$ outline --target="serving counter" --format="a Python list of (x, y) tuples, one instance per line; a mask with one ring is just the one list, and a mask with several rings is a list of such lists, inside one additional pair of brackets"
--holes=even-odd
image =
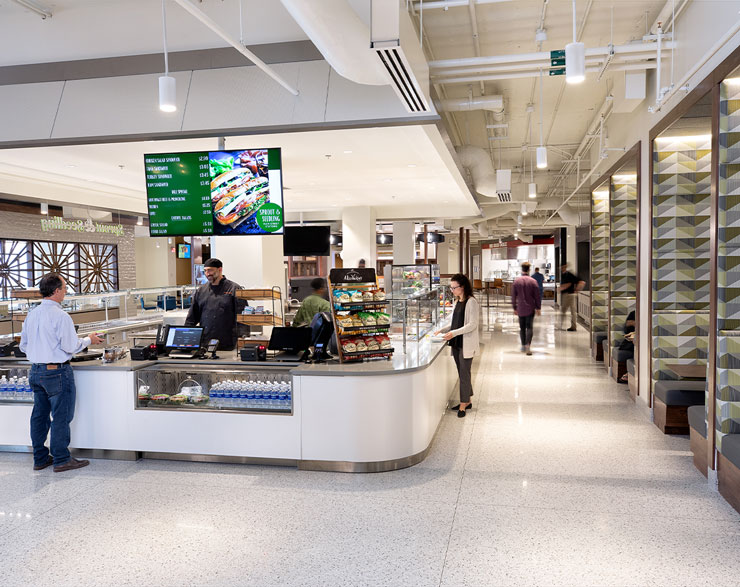
[[(107, 364), (96, 361), (73, 363), (77, 393), (76, 412), (72, 427), (71, 447), (83, 455), (133, 459), (141, 457), (292, 465), (304, 469), (355, 472), (387, 471), (410, 466), (424, 460), (456, 382), (455, 366), (444, 344), (427, 339), (407, 344), (406, 353), (396, 352), (390, 360), (355, 364), (306, 364), (267, 362), (248, 363), (235, 360), (232, 353), (217, 360), (186, 361), (169, 359), (133, 362), (129, 359)], [(33, 401), (0, 396), (0, 450), (30, 450), (29, 421)], [(256, 384), (271, 385), (284, 391), (281, 396), (265, 400), (247, 399), (245, 394), (217, 398), (220, 387), (237, 388)], [(154, 400), (155, 395), (186, 395), (195, 388), (202, 389), (206, 397), (203, 405)], [(30, 366), (24, 360), (1, 358), (0, 370), (21, 378)]]

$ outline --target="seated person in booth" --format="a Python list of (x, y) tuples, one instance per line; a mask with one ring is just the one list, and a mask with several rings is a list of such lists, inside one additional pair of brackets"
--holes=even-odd
[(226, 350), (234, 350), (237, 341), (236, 315), (246, 305), (245, 301), (236, 299), (235, 293), (241, 286), (223, 276), (222, 262), (218, 259), (213, 258), (206, 261), (204, 265), (204, 270), (208, 283), (201, 286), (195, 291), (185, 323), (188, 327), (200, 326), (204, 328), (204, 342), (214, 338), (219, 340), (219, 349)]
[[(634, 344), (635, 322), (635, 311), (633, 310), (628, 315), (624, 325), (623, 331), (625, 336), (618, 346), (620, 351), (628, 352), (632, 355), (628, 358), (634, 358)], [(621, 380), (627, 382), (627, 374), (625, 374)]]
[(331, 306), (329, 302), (325, 297), (327, 293), (326, 281), (322, 278), (318, 277), (311, 281), (310, 285), (313, 291), (313, 293), (304, 299), (292, 323), (293, 327), (299, 327), (308, 326), (311, 322), (315, 314), (322, 312), (331, 312)]

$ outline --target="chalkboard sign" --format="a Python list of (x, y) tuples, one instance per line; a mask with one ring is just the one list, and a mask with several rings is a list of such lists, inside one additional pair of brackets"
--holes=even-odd
[(376, 274), (374, 268), (344, 268), (340, 269), (331, 269), (330, 274), (330, 280), (333, 285), (340, 284), (353, 284), (376, 283)]

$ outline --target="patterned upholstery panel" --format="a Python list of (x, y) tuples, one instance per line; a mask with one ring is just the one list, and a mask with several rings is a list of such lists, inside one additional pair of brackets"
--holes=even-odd
[(608, 302), (609, 280), (609, 191), (605, 189), (592, 192), (591, 211), (591, 276), (589, 285), (591, 290), (591, 322), (592, 344), (597, 334), (608, 334)]
[(631, 298), (625, 297), (619, 298), (611, 297), (610, 301), (611, 323), (611, 346), (618, 344), (624, 337), (624, 324), (630, 312), (635, 310), (636, 302), (636, 296)]
[(635, 309), (636, 299), (637, 222), (637, 175), (616, 175), (611, 178), (610, 189), (610, 318), (611, 323), (610, 348), (623, 339), (623, 327), (629, 313)]
[(652, 347), (653, 351), (652, 368), (653, 381), (661, 379), (675, 379), (675, 375), (666, 368), (666, 364), (706, 364), (708, 358), (709, 336), (709, 312), (703, 311), (654, 311), (652, 329)]
[(726, 434), (740, 432), (740, 84), (723, 82), (720, 91), (719, 180), (718, 201), (717, 327), (719, 332), (717, 343), (715, 399), (716, 412), (715, 416), (717, 448), (722, 451), (722, 440)]

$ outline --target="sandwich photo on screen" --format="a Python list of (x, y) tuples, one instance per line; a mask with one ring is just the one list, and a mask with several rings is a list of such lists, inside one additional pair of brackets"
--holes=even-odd
[(267, 234), (274, 231), (266, 231), (257, 220), (256, 212), (266, 204), (274, 203), (282, 210), (282, 190), (280, 184), (280, 169), (275, 174), (268, 164), (268, 149), (209, 152), (209, 164), (211, 179), (210, 188), (214, 219), (214, 234)]

